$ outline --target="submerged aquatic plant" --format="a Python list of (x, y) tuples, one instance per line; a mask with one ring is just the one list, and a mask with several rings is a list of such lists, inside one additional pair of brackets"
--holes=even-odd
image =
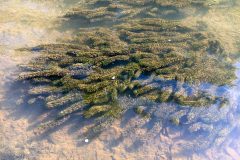
[[(83, 115), (87, 118), (95, 116), (117, 116), (121, 111), (120, 107), (117, 103), (118, 96), (125, 95), (129, 95), (133, 97), (144, 97), (159, 102), (175, 102), (182, 105), (198, 106), (202, 106), (215, 103), (222, 98), (214, 96), (198, 91), (191, 95), (186, 93), (182, 85), (186, 83), (191, 84), (206, 82), (218, 85), (230, 84), (234, 77), (234, 67), (226, 61), (227, 56), (217, 41), (208, 39), (208, 35), (174, 22), (168, 22), (163, 20), (149, 19), (131, 21), (111, 28), (101, 28), (82, 30), (74, 41), (68, 44), (61, 44), (43, 45), (38, 47), (42, 54), (32, 61), (30, 64), (21, 66), (25, 71), (19, 75), (19, 80), (28, 80), (36, 85), (28, 91), (29, 95), (45, 95), (47, 108), (55, 108), (61, 106), (67, 107), (60, 112), (57, 119), (64, 117), (78, 110), (83, 109)], [(140, 82), (143, 77), (152, 77), (153, 80), (146, 83)], [(175, 89), (172, 81), (177, 81), (179, 85)]]
[[(74, 10), (73, 14), (68, 13), (66, 17), (84, 18), (91, 23), (99, 21), (101, 22), (97, 27), (87, 28), (83, 26), (79, 25), (79, 32), (69, 43), (42, 45), (29, 49), (22, 49), (26, 50), (42, 52), (38, 57), (32, 60), (29, 64), (21, 65), (22, 71), (19, 76), (19, 81), (29, 81), (32, 85), (28, 91), (28, 95), (41, 98), (49, 109), (59, 109), (55, 119), (40, 126), (40, 129), (46, 129), (51, 128), (60, 123), (67, 117), (76, 112), (80, 113), (85, 118), (95, 118), (99, 125), (91, 130), (92, 134), (91, 138), (109, 124), (116, 118), (120, 117), (126, 110), (119, 102), (118, 97), (127, 96), (134, 98), (141, 98), (159, 103), (170, 102), (180, 105), (193, 107), (206, 106), (219, 103), (224, 104), (228, 102), (225, 98), (207, 93), (198, 88), (198, 84), (205, 83), (210, 83), (214, 85), (230, 85), (235, 78), (234, 69), (231, 59), (231, 54), (227, 53), (221, 45), (219, 41), (205, 31), (199, 31), (195, 26), (186, 26), (183, 22), (171, 21), (162, 19), (161, 9), (165, 8), (178, 8), (199, 3), (204, 6), (204, 1), (186, 1), (182, 0), (177, 3), (170, 1), (148, 1), (140, 0), (135, 3), (123, 0), (116, 2), (110, 0), (106, 1), (92, 1), (86, 6), (86, 10)], [(135, 112), (146, 118), (152, 117), (142, 108), (136, 107)], [(173, 117), (172, 122), (177, 125), (181, 124), (178, 118)], [(109, 26), (101, 23), (106, 21), (111, 22), (119, 21)], [(93, 6), (97, 11), (91, 11)]]
[(175, 20), (178, 19), (183, 19), (189, 16), (196, 15), (200, 15), (206, 13), (209, 9), (219, 5), (223, 6), (227, 6), (235, 3), (235, 0), (229, 1), (223, 0), (219, 1), (211, 0), (178, 0), (176, 3), (176, 0), (136, 0), (132, 1), (126, 0), (81, 0), (78, 5), (71, 9), (69, 11), (65, 16), (71, 22), (77, 21), (77, 26), (86, 27), (93, 26), (106, 25), (112, 25), (120, 23), (125, 22), (131, 19), (144, 18), (158, 18)]

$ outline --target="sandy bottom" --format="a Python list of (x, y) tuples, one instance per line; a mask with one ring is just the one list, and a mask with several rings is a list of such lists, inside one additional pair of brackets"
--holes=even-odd
[[(117, 121), (106, 131), (102, 133), (98, 139), (86, 143), (78, 137), (88, 127), (78, 119), (74, 119), (47, 135), (37, 135), (34, 131), (36, 124), (46, 117), (50, 113), (45, 113), (42, 106), (31, 106), (29, 107), (16, 105), (21, 103), (21, 93), (15, 93), (10, 84), (16, 79), (15, 73), (17, 69), (17, 65), (28, 61), (33, 56), (28, 53), (19, 53), (14, 49), (32, 46), (43, 43), (50, 43), (56, 42), (59, 38), (68, 33), (61, 33), (54, 29), (57, 25), (58, 16), (62, 14), (55, 5), (46, 4), (38, 2), (13, 0), (5, 1), (0, 0), (0, 96), (0, 160), (13, 160), (17, 159), (44, 160), (110, 160), (135, 159), (139, 160), (154, 159), (159, 160), (172, 159), (174, 160), (187, 159), (186, 156), (177, 154), (182, 149), (177, 147), (175, 139), (180, 136), (180, 132), (169, 133), (168, 135), (158, 134), (160, 135), (152, 135), (144, 129), (138, 128), (146, 121), (137, 117), (129, 120), (124, 119)], [(240, 25), (240, 16), (239, 12), (228, 12), (226, 16), (224, 12), (218, 12), (214, 11), (199, 19), (206, 22), (209, 26), (209, 30), (217, 34), (219, 38), (229, 50), (236, 51), (236, 44), (239, 43)], [(218, 159), (235, 160), (240, 160), (240, 144), (236, 142), (234, 146), (228, 145), (222, 154), (215, 149), (209, 149), (204, 153), (191, 155), (188, 159), (210, 159), (214, 160)], [(144, 137), (144, 145), (135, 141), (137, 137)], [(129, 121), (126, 125), (122, 125), (122, 121)], [(133, 133), (128, 135), (126, 132)]]

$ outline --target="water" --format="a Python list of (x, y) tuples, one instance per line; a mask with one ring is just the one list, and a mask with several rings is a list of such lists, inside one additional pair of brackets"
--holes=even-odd
[[(117, 120), (109, 127), (96, 139), (92, 139), (87, 136), (82, 136), (85, 131), (94, 123), (90, 120), (85, 120), (74, 116), (68, 121), (57, 127), (48, 134), (41, 135), (37, 135), (35, 131), (38, 124), (48, 118), (52, 111), (46, 110), (42, 104), (38, 103), (34, 105), (21, 105), (23, 100), (24, 91), (17, 89), (23, 86), (17, 86), (13, 85), (17, 76), (18, 64), (26, 63), (33, 57), (38, 56), (38, 53), (34, 54), (27, 52), (19, 52), (17, 48), (32, 47), (40, 44), (59, 43), (67, 39), (71, 39), (78, 26), (79, 22), (68, 23), (61, 25), (65, 22), (61, 17), (65, 11), (70, 9), (77, 1), (49, 1), (51, 2), (27, 0), (22, 1), (14, 0), (0, 1), (0, 73), (0, 159), (50, 159), (139, 159), (211, 159), (223, 159), (236, 160), (240, 159), (239, 114), (239, 108), (240, 66), (237, 60), (235, 65), (237, 69), (236, 74), (237, 78), (232, 87), (220, 87), (209, 84), (211, 87), (209, 92), (224, 94), (230, 99), (230, 103), (225, 107), (220, 110), (216, 104), (207, 108), (194, 108), (184, 107), (171, 103), (167, 103), (159, 104), (139, 99), (134, 99), (127, 97), (123, 97), (119, 99), (122, 105), (126, 108), (140, 105), (149, 107), (154, 114), (153, 119), (149, 120), (136, 116), (132, 110), (128, 111), (121, 119)], [(184, 21), (190, 24), (195, 21), (202, 21), (208, 25), (207, 29), (218, 38), (229, 52), (235, 53), (239, 52), (240, 38), (239, 40), (240, 28), (240, 6), (234, 5), (216, 7), (207, 13), (194, 16), (188, 16)], [(183, 119), (187, 119), (178, 126), (174, 126), (169, 120), (170, 117), (184, 115)], [(202, 133), (203, 128), (194, 132), (193, 127), (201, 123), (208, 124), (200, 127), (206, 126), (208, 130), (212, 130), (211, 134)], [(188, 132), (191, 127), (193, 132)], [(113, 25), (106, 23), (106, 26)]]

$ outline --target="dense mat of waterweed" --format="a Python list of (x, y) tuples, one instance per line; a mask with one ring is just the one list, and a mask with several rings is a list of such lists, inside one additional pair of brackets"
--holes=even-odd
[[(94, 134), (98, 132), (114, 119), (120, 117), (126, 110), (119, 101), (119, 97), (124, 96), (129, 96), (133, 98), (141, 98), (159, 103), (172, 102), (179, 105), (195, 107), (205, 106), (206, 107), (212, 104), (219, 104), (219, 108), (225, 106), (228, 102), (226, 97), (208, 93), (201, 90), (197, 86), (202, 83), (210, 83), (217, 86), (226, 85), (231, 85), (235, 77), (235, 69), (233, 65), (233, 60), (237, 56), (227, 52), (216, 38), (204, 29), (206, 26), (200, 22), (191, 26), (187, 26), (181, 21), (166, 20), (166, 14), (176, 14), (186, 7), (192, 10), (197, 11), (199, 7), (207, 7), (204, 1), (179, 1), (174, 3), (171, 1), (146, 1), (142, 0), (132, 2), (123, 0), (115, 1), (98, 1), (94, 0), (66, 14), (65, 18), (85, 19), (84, 23), (79, 23), (79, 32), (73, 40), (63, 44), (40, 45), (31, 49), (22, 49), (41, 52), (41, 55), (34, 59), (28, 65), (21, 65), (22, 71), (19, 76), (19, 80), (24, 81), (28, 81), (32, 84), (27, 93), (34, 98), (29, 100), (30, 104), (38, 99), (44, 100), (47, 107), (51, 109), (59, 109), (59, 112), (55, 119), (44, 124), (39, 128), (44, 130), (55, 126), (61, 123), (65, 118), (78, 111), (85, 118), (95, 118), (101, 124), (92, 130)], [(135, 107), (135, 112), (147, 118), (151, 118), (151, 114), (146, 112), (140, 107)], [(179, 124), (179, 118), (171, 118), (172, 122), (177, 125)], [(91, 28), (83, 28), (87, 26)]]
[(79, 2), (80, 4), (75, 7), (64, 16), (70, 20), (78, 20), (77, 22), (83, 27), (92, 26), (107, 25), (111, 25), (123, 22), (133, 18), (151, 18), (176, 19), (182, 19), (188, 16), (196, 15), (200, 15), (206, 13), (210, 8), (223, 7), (227, 7), (235, 4), (235, 0), (228, 1), (224, 0), (178, 0), (177, 2), (174, 0), (137, 0), (133, 1), (123, 0), (107, 0), (103, 1), (95, 0), (88, 1), (83, 1)]

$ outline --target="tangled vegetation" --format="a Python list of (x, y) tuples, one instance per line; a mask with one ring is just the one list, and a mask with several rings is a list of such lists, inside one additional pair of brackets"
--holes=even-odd
[(84, 0), (79, 2), (80, 4), (75, 7), (66, 14), (65, 17), (70, 20), (78, 20), (78, 26), (85, 27), (91, 26), (108, 25), (118, 24), (131, 19), (152, 18), (172, 19), (170, 20), (178, 19), (182, 19), (188, 16), (196, 15), (200, 15), (206, 13), (208, 9), (218, 5), (228, 5), (236, 3), (234, 0), (230, 1), (222, 0), (218, 1), (210, 0), (178, 0), (177, 2), (174, 0), (136, 0), (132, 1), (126, 0), (88, 0), (86, 1)]
[[(232, 62), (233, 56), (225, 51), (218, 40), (208, 33), (198, 25), (186, 26), (183, 22), (170, 20), (169, 15), (178, 15), (181, 10), (186, 7), (195, 10), (200, 7), (207, 7), (206, 1), (200, 0), (181, 0), (177, 2), (169, 1), (161, 1), (155, 0), (151, 1), (141, 0), (134, 1), (120, 0), (116, 1), (108, 0), (94, 0), (89, 2), (81, 8), (77, 8), (66, 14), (66, 18), (80, 19), (83, 23), (79, 23), (79, 32), (69, 43), (42, 45), (26, 50), (36, 51), (41, 53), (38, 57), (33, 59), (29, 64), (19, 65), (22, 70), (19, 76), (19, 81), (29, 81), (33, 86), (29, 88), (28, 93), (31, 97), (41, 98), (49, 109), (58, 109), (59, 112), (55, 119), (43, 124), (40, 128), (44, 130), (59, 124), (62, 120), (76, 112), (80, 113), (85, 119), (94, 118), (98, 120), (100, 125), (92, 129), (94, 133), (98, 132), (110, 121), (121, 116), (127, 110), (119, 103), (118, 98), (124, 96), (147, 99), (158, 103), (171, 102), (179, 105), (195, 107), (204, 106), (208, 106), (212, 104), (219, 104), (222, 108), (227, 102), (227, 98), (210, 94), (198, 89), (198, 84), (204, 83), (208, 83), (219, 86), (224, 85), (230, 85), (235, 78), (235, 69)], [(147, 118), (152, 117), (142, 108), (136, 107), (135, 112)], [(172, 118), (173, 123), (177, 125), (180, 123), (178, 118)], [(84, 28), (88, 26), (92, 26), (89, 28)]]

